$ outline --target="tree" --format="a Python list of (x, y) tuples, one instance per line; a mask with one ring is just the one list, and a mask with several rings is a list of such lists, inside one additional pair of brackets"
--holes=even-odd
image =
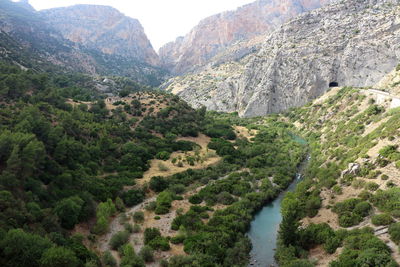
[(153, 262), (154, 260), (154, 252), (152, 248), (148, 246), (144, 246), (141, 250), (139, 254), (145, 262)]
[(129, 239), (129, 232), (125, 231), (121, 231), (119, 232), (118, 232), (114, 235), (112, 237), (109, 244), (110, 244), (110, 246), (113, 250), (117, 250), (118, 249), (123, 245), (127, 243)]
[(137, 189), (132, 189), (128, 191), (123, 193), (122, 196), (121, 196), (125, 204), (129, 207), (131, 207), (140, 203), (143, 201), (145, 196), (143, 190)]
[(7, 232), (3, 239), (0, 243), (1, 258), (3, 258), (7, 264), (6, 266), (30, 266), (34, 267), (39, 266), (39, 262), (45, 250), (51, 247), (52, 243), (47, 239), (34, 234), (30, 234), (25, 232), (21, 229), (14, 229)]
[(43, 254), (40, 260), (41, 267), (55, 267), (53, 266), (62, 267), (76, 267), (80, 265), (80, 263), (74, 252), (66, 248), (62, 247), (54, 247), (47, 249)]
[(84, 202), (80, 197), (76, 196), (61, 200), (56, 206), (54, 210), (54, 211), (60, 219), (61, 220), (61, 224), (64, 228), (69, 229), (73, 229), (73, 228), (79, 221), (79, 216)]
[(168, 181), (163, 177), (159, 176), (155, 176), (151, 178), (149, 185), (150, 189), (154, 191), (159, 193), (160, 192), (164, 191), (168, 186)]
[(103, 262), (106, 266), (114, 267), (117, 266), (117, 263), (115, 259), (111, 253), (110, 251), (106, 251), (103, 256), (102, 258)]
[(143, 259), (135, 254), (135, 252), (133, 248), (130, 244), (127, 244), (122, 247), (122, 255), (120, 267), (144, 267), (145, 265)]
[(282, 220), (279, 231), (280, 236), (284, 244), (287, 246), (291, 244), (296, 244), (298, 237), (298, 230), (299, 224), (297, 220), (298, 218), (298, 213), (300, 209), (298, 201), (293, 193), (288, 193), (284, 200), (283, 199), (281, 208), (283, 220)]

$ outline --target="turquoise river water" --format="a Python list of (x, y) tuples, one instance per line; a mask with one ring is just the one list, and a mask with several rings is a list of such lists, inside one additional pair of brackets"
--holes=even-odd
[[(282, 219), (280, 208), (281, 208), (281, 203), (286, 193), (294, 190), (296, 186), (301, 180), (303, 171), (309, 160), (309, 156), (300, 166), (296, 178), (286, 191), (282, 192), (274, 201), (268, 204), (260, 211), (256, 214), (251, 224), (249, 232), (247, 234), (252, 243), (252, 249), (250, 253), (250, 262), (249, 266), (256, 266), (263, 267), (278, 266), (274, 258), (274, 256), (277, 244), (277, 239), (279, 227)], [(298, 139), (302, 143), (306, 141)]]

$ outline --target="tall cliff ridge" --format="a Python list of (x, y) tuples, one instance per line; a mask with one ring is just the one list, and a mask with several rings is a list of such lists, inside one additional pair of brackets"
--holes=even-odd
[(148, 85), (155, 86), (159, 85), (164, 79), (166, 72), (162, 69), (133, 58), (117, 54), (108, 54), (94, 48), (87, 47), (81, 44), (73, 42), (67, 39), (38, 12), (33, 9), (27, 1), (19, 2), (13, 2), (9, 0), (0, 0), (0, 59), (19, 66), (26, 69), (33, 69), (39, 71), (68, 71), (79, 72), (97, 76), (97, 75), (112, 76), (124, 76), (132, 79), (137, 82)]
[[(329, 87), (330, 83), (346, 86), (368, 87), (377, 83), (400, 62), (400, 2), (396, 0), (348, 0), (309, 12), (285, 24), (266, 39), (260, 51), (232, 64), (239, 65), (230, 73), (220, 74), (222, 69), (232, 69), (225, 66), (214, 67), (196, 75), (197, 81), (193, 83), (194, 75), (178, 77), (165, 84), (165, 88), (178, 94), (195, 107), (204, 105), (209, 109), (230, 112), (238, 111), (241, 116), (254, 116), (283, 111), (292, 107), (303, 105), (324, 93)], [(213, 86), (207, 86), (211, 82)]]
[(159, 61), (158, 57), (146, 35), (142, 26), (138, 20), (125, 16), (117, 10), (111, 7), (95, 5), (77, 5), (69, 7), (52, 9), (41, 11), (40, 14), (56, 29), (67, 39), (73, 42), (81, 44), (89, 48), (100, 50), (104, 53), (123, 56), (131, 58), (153, 65), (159, 65)]
[[(271, 32), (285, 22), (301, 13), (318, 8), (334, 0), (260, 0), (253, 3), (241, 7), (234, 11), (230, 11), (218, 14), (207, 18), (203, 20), (184, 37), (177, 38), (176, 41), (167, 44), (158, 51), (163, 65), (174, 73), (184, 73), (195, 69), (207, 63), (216, 55), (231, 45), (244, 40), (248, 40), (266, 32)], [(251, 52), (254, 44), (254, 43), (243, 43), (240, 48), (234, 51), (239, 56)]]

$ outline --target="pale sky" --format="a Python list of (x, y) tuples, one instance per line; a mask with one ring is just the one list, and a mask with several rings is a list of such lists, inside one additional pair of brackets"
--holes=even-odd
[(214, 14), (233, 9), (248, 3), (254, 2), (256, 0), (29, 0), (30, 4), (37, 10), (66, 6), (77, 4), (92, 4), (107, 5), (115, 7), (121, 12), (128, 16), (139, 19), (145, 30), (146, 34), (152, 43), (153, 47), (157, 50), (161, 46), (168, 42), (175, 40), (177, 36), (182, 36), (189, 32), (200, 20)]

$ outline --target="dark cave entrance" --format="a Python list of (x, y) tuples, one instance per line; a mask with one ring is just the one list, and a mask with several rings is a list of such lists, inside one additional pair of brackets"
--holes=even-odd
[(338, 87), (339, 86), (338, 82), (330, 82), (329, 85), (330, 88), (334, 87)]

